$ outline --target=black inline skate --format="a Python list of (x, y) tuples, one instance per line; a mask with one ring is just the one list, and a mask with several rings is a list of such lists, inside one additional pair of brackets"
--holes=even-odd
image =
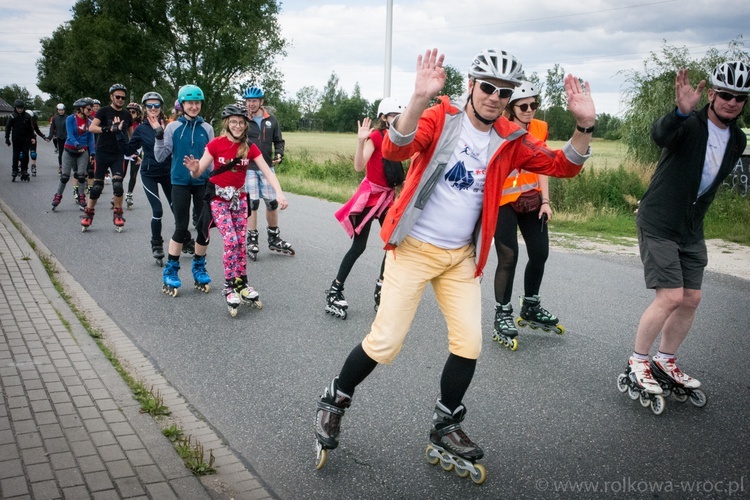
[(182, 253), (191, 255), (194, 254), (195, 250), (195, 240), (193, 239), (188, 235), (188, 237), (184, 243), (183, 244), (182, 249)]
[(152, 256), (155, 260), (157, 265), (162, 268), (163, 264), (163, 260), (165, 256), (163, 248), (163, 240), (161, 239), (155, 240), (157, 239), (152, 239), (151, 242)]
[(283, 240), (280, 236), (280, 229), (277, 227), (273, 229), (269, 227), (267, 231), (269, 250), (275, 251), (287, 255), (293, 256), (296, 254), (292, 248), (291, 244)]
[(259, 238), (259, 234), (257, 230), (248, 230), (247, 235), (247, 254), (250, 259), (257, 262), (257, 256), (259, 252), (259, 243), (258, 245)]
[(376, 283), (374, 294), (374, 300), (375, 304), (374, 309), (377, 312), (379, 308), (381, 295), (382, 285), (383, 284), (381, 280), (377, 280)]
[(23, 182), (30, 182), (30, 177), (28, 171), (22, 171), (21, 174), (20, 180)]
[(18, 175), (18, 171), (14, 169), (13, 171), (12, 169), (12, 182), (16, 182), (16, 178)]
[(337, 448), (338, 444), (338, 436), (340, 432), (341, 419), (344, 414), (346, 409), (351, 406), (352, 397), (339, 390), (338, 385), (338, 376), (332, 380), (330, 385), (325, 388), (317, 404), (317, 408), (315, 420), (315, 430), (316, 440), (315, 444), (316, 452), (315, 468), (320, 469), (324, 467), (327, 459), (327, 450), (332, 450)]
[(530, 327), (533, 331), (540, 328), (546, 332), (552, 332), (561, 335), (565, 333), (565, 328), (558, 323), (558, 318), (544, 308), (540, 304), (540, 297), (537, 295), (529, 297), (523, 297), (521, 301), (521, 308), (519, 316), (516, 320), (518, 327)]
[(634, 356), (629, 359), (628, 366), (625, 372), (617, 376), (617, 386), (619, 391), (623, 393), (627, 392), (629, 396), (632, 400), (638, 400), (643, 407), (651, 407), (652, 412), (656, 415), (662, 414), (665, 409), (665, 399), (662, 395), (663, 391), (659, 384), (653, 377), (650, 368), (648, 360), (636, 358)]
[(326, 292), (327, 294), (325, 312), (344, 320), (347, 318), (347, 312), (348, 304), (345, 299), (343, 294), (344, 286), (336, 280), (333, 280), (330, 287)]
[(496, 304), (493, 331), (493, 339), (513, 351), (517, 350), (518, 346), (518, 331), (513, 319), (513, 306), (509, 303), (504, 305)]
[(461, 422), (465, 419), (466, 409), (462, 404), (452, 412), (438, 400), (433, 415), (433, 427), (430, 433), (430, 440), (431, 444), (427, 446), (425, 454), (428, 462), (432, 465), (440, 464), (443, 470), (448, 471), (455, 470), (458, 475), (463, 478), (470, 476), (472, 481), (476, 484), (481, 484), (485, 482), (487, 476), (485, 467), (475, 462), (484, 456), (482, 449), (468, 437), (461, 427)]
[(699, 388), (701, 384), (699, 381), (685, 374), (676, 366), (674, 358), (669, 360), (653, 358), (649, 365), (654, 378), (663, 391), (664, 397), (674, 396), (674, 399), (681, 403), (689, 400), (695, 407), (702, 408), (707, 404), (707, 397), (704, 391)]

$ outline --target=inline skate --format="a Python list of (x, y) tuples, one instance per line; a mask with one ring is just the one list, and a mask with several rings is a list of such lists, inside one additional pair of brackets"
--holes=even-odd
[(37, 168), (36, 164), (32, 164), (31, 167), (31, 176), (36, 177), (37, 173)]
[(565, 328), (558, 323), (558, 318), (544, 308), (540, 304), (540, 297), (537, 295), (529, 297), (523, 297), (521, 301), (521, 308), (519, 316), (516, 320), (517, 327), (530, 327), (533, 331), (540, 328), (546, 332), (552, 332), (561, 335), (565, 333)]
[(330, 287), (326, 292), (327, 294), (325, 312), (344, 320), (347, 318), (347, 312), (348, 304), (345, 299), (343, 294), (344, 286), (336, 280), (333, 280)]
[(62, 195), (57, 193), (54, 195), (51, 205), (52, 203), (52, 211), (54, 211), (59, 204), (60, 204), (62, 199)]
[(131, 209), (134, 203), (133, 201), (133, 197), (132, 193), (126, 193), (125, 201), (128, 209)]
[(518, 331), (513, 319), (513, 306), (509, 303), (504, 305), (496, 304), (493, 331), (493, 339), (513, 351), (517, 350), (518, 346)]
[(376, 285), (374, 293), (374, 303), (375, 301), (374, 310), (377, 312), (379, 308), (381, 295), (382, 286), (382, 282), (383, 281), (380, 280), (376, 281)]
[(205, 256), (194, 255), (192, 265), (192, 272), (194, 279), (194, 287), (202, 292), (207, 293), (210, 291), (210, 284), (211, 280), (205, 268)]
[(95, 209), (87, 207), (84, 209), (84, 213), (81, 217), (82, 232), (86, 232), (92, 224), (95, 213)]
[(277, 227), (273, 229), (269, 227), (267, 231), (269, 250), (279, 252), (286, 255), (294, 256), (296, 254), (292, 248), (291, 244), (283, 240), (280, 236), (280, 229)]
[(179, 260), (172, 260), (168, 259), (164, 267), (163, 274), (163, 283), (162, 292), (170, 296), (175, 297), (178, 295), (178, 290), (181, 286), (181, 281), (178, 274), (180, 267)]
[(319, 470), (323, 468), (326, 462), (328, 450), (336, 449), (338, 445), (338, 436), (340, 432), (341, 419), (344, 414), (346, 409), (350, 407), (352, 399), (350, 395), (344, 393), (338, 389), (338, 376), (332, 380), (331, 385), (326, 387), (317, 404), (315, 423), (316, 442), (315, 443), (316, 453), (315, 468)]
[(118, 233), (122, 231), (124, 227), (126, 221), (123, 216), (123, 209), (120, 207), (115, 207), (113, 210), (113, 221), (115, 228)]
[(627, 392), (629, 396), (632, 400), (638, 400), (643, 407), (651, 407), (652, 412), (656, 415), (660, 415), (665, 409), (665, 400), (663, 395), (663, 391), (658, 382), (653, 378), (648, 360), (638, 358), (631, 356), (625, 372), (617, 376), (617, 386), (619, 391), (623, 393)]
[(155, 260), (157, 265), (160, 267), (164, 266), (163, 260), (165, 256), (163, 248), (163, 240), (161, 239), (155, 240), (157, 239), (152, 239), (151, 242), (152, 256)]
[(227, 279), (225, 282), (225, 286), (223, 290), (223, 294), (225, 298), (229, 313), (231, 317), (236, 317), (239, 305), (241, 304), (240, 294), (235, 289), (234, 279)]
[(243, 276), (234, 279), (233, 285), (241, 300), (242, 304), (249, 305), (259, 310), (262, 309), (263, 305), (259, 298), (259, 293), (254, 288), (249, 286), (247, 282), (247, 276)]
[(463, 478), (470, 476), (472, 481), (476, 484), (481, 484), (485, 482), (487, 475), (484, 466), (475, 462), (484, 456), (482, 449), (468, 437), (461, 427), (461, 422), (465, 419), (466, 409), (462, 404), (452, 412), (438, 400), (433, 415), (433, 427), (429, 435), (431, 444), (427, 446), (425, 454), (428, 462), (432, 465), (440, 464), (442, 469), (448, 472), (455, 469), (456, 473)]
[(23, 182), (30, 182), (30, 177), (28, 171), (22, 171), (21, 174), (20, 180)]
[(86, 199), (86, 195), (82, 192), (80, 192), (77, 196), (77, 203), (81, 211), (85, 210), (87, 204)]
[(193, 239), (188, 235), (188, 239), (183, 243), (182, 249), (182, 253), (193, 255), (195, 251), (195, 240)]
[(12, 182), (16, 182), (16, 177), (19, 175), (17, 170), (13, 169), (15, 170), (12, 170)]
[(674, 358), (670, 359), (661, 359), (655, 356), (650, 363), (650, 367), (654, 378), (661, 388), (665, 398), (671, 395), (679, 402), (684, 402), (688, 400), (696, 407), (701, 408), (707, 404), (707, 397), (704, 391), (699, 388), (701, 384), (699, 381), (685, 374), (676, 366)]
[(78, 204), (78, 201), (79, 189), (78, 185), (74, 185), (72, 189), (73, 191), (73, 199), (74, 203)]
[(259, 234), (257, 230), (248, 230), (247, 235), (247, 254), (250, 259), (256, 262), (259, 249), (258, 243), (259, 239)]

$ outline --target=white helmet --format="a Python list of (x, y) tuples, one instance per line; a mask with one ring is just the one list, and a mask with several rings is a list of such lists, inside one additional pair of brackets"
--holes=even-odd
[(382, 99), (378, 106), (377, 115), (378, 119), (382, 115), (386, 115), (394, 113), (402, 113), (405, 108), (400, 104), (399, 100), (393, 97), (387, 97)]
[(522, 64), (511, 54), (502, 50), (496, 49), (485, 49), (475, 56), (470, 66), (468, 73), (469, 77), (482, 79), (485, 78), (493, 78), (510, 82), (517, 86), (522, 83), (520, 78), (523, 76)]
[(511, 103), (520, 99), (525, 98), (531, 97), (535, 97), (539, 96), (539, 92), (536, 88), (532, 83), (527, 81), (523, 81), (519, 86), (515, 88), (509, 101)]
[(58, 109), (56, 110), (64, 110), (66, 109), (64, 104), (63, 103), (59, 103), (56, 108)]
[(746, 94), (750, 93), (750, 68), (745, 63), (738, 61), (729, 61), (721, 64), (712, 71), (711, 78), (711, 83), (715, 88), (719, 88), (729, 90)]

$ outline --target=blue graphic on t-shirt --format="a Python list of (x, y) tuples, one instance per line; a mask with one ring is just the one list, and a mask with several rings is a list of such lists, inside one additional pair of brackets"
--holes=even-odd
[(460, 190), (467, 190), (474, 184), (474, 180), (472, 174), (466, 170), (465, 166), (463, 161), (459, 161), (445, 174), (445, 180), (452, 183), (452, 187), (457, 188)]

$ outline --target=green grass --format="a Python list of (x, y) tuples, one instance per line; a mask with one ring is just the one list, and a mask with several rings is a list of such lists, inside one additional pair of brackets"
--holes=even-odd
[[(554, 211), (549, 230), (612, 240), (636, 237), (634, 211), (648, 184), (654, 166), (635, 163), (626, 158), (626, 147), (623, 142), (595, 139), (592, 143), (592, 156), (586, 163), (581, 174), (571, 179), (550, 179), (550, 197)], [(353, 171), (353, 157), (356, 147), (356, 135), (318, 132), (285, 132), (286, 150), (284, 161), (276, 170), (283, 188), (287, 191), (316, 197), (340, 203), (346, 202), (356, 189), (364, 174)], [(718, 238), (750, 246), (750, 197), (744, 198), (721, 188), (705, 220), (705, 234), (707, 238)], [(564, 146), (564, 141), (550, 141), (549, 147), (558, 148)]]

